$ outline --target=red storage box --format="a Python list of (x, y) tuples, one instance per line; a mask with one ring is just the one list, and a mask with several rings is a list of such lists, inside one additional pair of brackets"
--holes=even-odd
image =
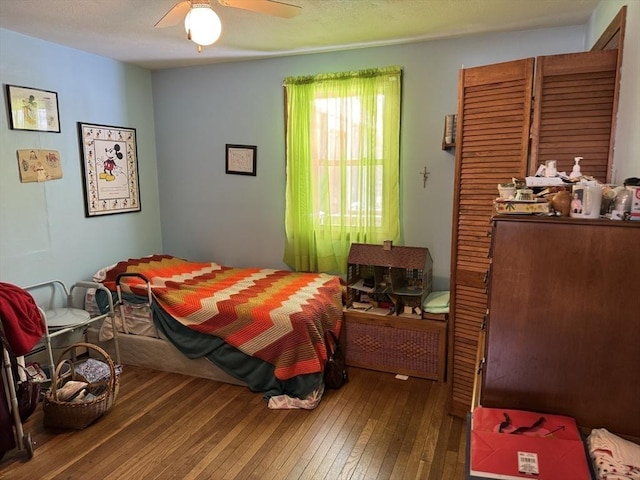
[(589, 480), (591, 476), (584, 444), (580, 436), (575, 420), (571, 417), (516, 410), (476, 407), (473, 412), (470, 421), (469, 456), (469, 478), (484, 479), (501, 479), (516, 480), (520, 479), (561, 480)]

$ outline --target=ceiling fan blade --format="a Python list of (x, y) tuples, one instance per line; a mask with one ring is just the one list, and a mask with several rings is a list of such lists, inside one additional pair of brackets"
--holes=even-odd
[(182, 21), (185, 17), (189, 11), (191, 7), (191, 3), (189, 0), (185, 0), (178, 3), (171, 8), (154, 26), (156, 28), (161, 28), (170, 27), (176, 25)]
[(266, 14), (286, 18), (291, 18), (300, 14), (301, 10), (300, 6), (289, 4), (274, 0), (217, 0), (221, 5), (225, 6), (238, 8)]

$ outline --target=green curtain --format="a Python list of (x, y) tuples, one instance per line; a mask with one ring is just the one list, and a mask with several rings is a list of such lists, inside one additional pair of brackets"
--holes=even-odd
[(351, 243), (381, 244), (385, 239), (399, 243), (399, 162), (401, 83), (401, 67), (383, 68), (285, 79), (287, 106), (286, 139), (286, 198), (285, 217), (286, 239), (284, 262), (297, 271), (345, 273)]

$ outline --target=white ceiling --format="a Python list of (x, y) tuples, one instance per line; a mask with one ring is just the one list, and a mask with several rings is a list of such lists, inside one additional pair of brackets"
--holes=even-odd
[(182, 25), (162, 29), (154, 28), (154, 24), (179, 0), (0, 0), (0, 27), (23, 34), (151, 69), (156, 69), (356, 48), (366, 46), (388, 45), (490, 32), (512, 31), (586, 24), (599, 0), (281, 0), (302, 7), (301, 15), (290, 19), (280, 18), (224, 6), (213, 0), (212, 5), (222, 21), (223, 33), (218, 41), (198, 55), (195, 44), (187, 40)]

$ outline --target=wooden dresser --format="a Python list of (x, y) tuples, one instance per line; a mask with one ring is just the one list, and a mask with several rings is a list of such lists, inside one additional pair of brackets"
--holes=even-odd
[(607, 429), (615, 433), (640, 438), (640, 222), (631, 222), (507, 215), (494, 217), (488, 297), (488, 316), (481, 400), (483, 406), (530, 410), (573, 416), (581, 427)]

